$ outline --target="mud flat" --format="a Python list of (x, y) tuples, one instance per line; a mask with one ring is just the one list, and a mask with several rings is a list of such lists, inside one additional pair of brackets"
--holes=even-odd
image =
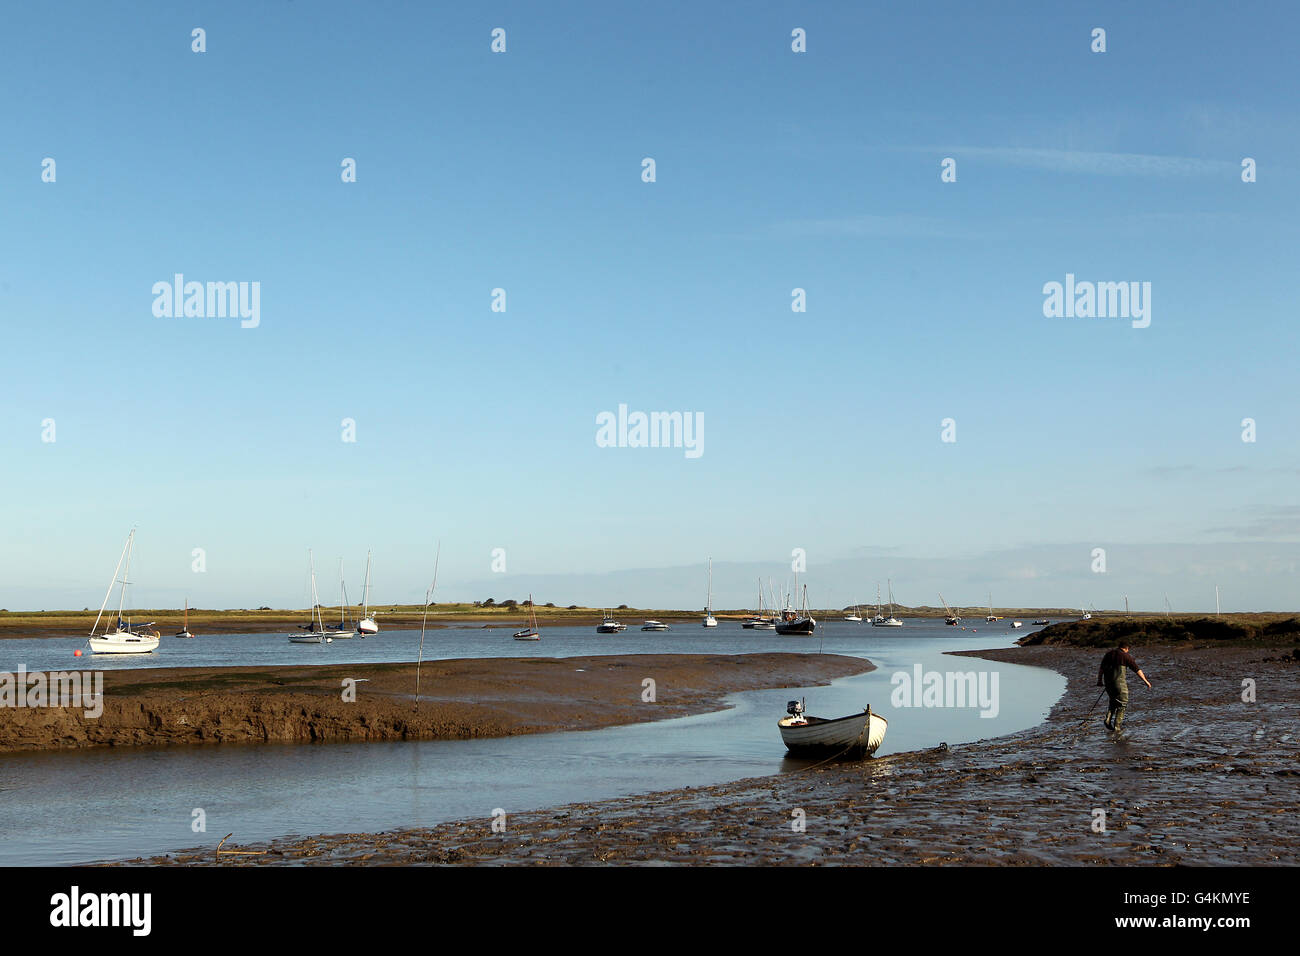
[[(1300, 659), (1290, 643), (1284, 648), (1142, 646), (1134, 654), (1155, 686), (1152, 692), (1133, 680), (1124, 737), (1116, 739), (1102, 727), (1105, 699), (1092, 712), (1099, 651), (1055, 645), (963, 653), (968, 656), (1053, 668), (1068, 677), (1068, 691), (1042, 726), (996, 740), (843, 764), (831, 764), (714, 787), (687, 789), (509, 816), (504, 833), (493, 833), (488, 819), (467, 820), (433, 828), (278, 840), (239, 848), (266, 851), (265, 856), (225, 857), (223, 865), (341, 864), (581, 865), (606, 864), (878, 865), (1293, 865), (1300, 857), (1300, 823), (1294, 810), (1300, 786)], [(213, 846), (137, 863), (214, 864)], [(1243, 702), (1243, 680), (1254, 680), (1255, 702)], [(1098, 810), (1104, 811), (1105, 832), (1097, 832)], [(793, 828), (800, 810), (807, 829)]]
[[(744, 655), (676, 654), (541, 658), (439, 660), (422, 665), (420, 704), (415, 702), (416, 664), (390, 664), (263, 667), (137, 669), (104, 673), (101, 715), (88, 717), (86, 707), (0, 707), (0, 753), (102, 746), (146, 746), (283, 741), (302, 742), (462, 739), (593, 728), (668, 718), (720, 709), (729, 693), (765, 688), (809, 686), (874, 669), (866, 659), (835, 655), (768, 653)], [(647, 678), (654, 681), (654, 701), (645, 701)], [(346, 701), (349, 680), (355, 699)]]

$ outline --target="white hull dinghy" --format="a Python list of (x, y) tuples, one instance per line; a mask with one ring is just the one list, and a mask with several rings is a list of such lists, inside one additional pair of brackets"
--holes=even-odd
[(805, 715), (803, 700), (788, 702), (787, 716), (777, 723), (788, 752), (797, 755), (834, 755), (838, 754), (868, 756), (875, 753), (883, 741), (887, 728), (887, 720), (867, 707), (862, 713), (835, 719), (827, 719)]

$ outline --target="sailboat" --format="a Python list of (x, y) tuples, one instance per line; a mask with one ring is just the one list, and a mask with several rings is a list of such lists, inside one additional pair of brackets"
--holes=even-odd
[(946, 603), (941, 593), (940, 594), (941, 602), (944, 606), (946, 611), (945, 624), (949, 626), (955, 626), (960, 624), (961, 619)]
[(702, 627), (714, 627), (718, 626), (717, 622), (712, 613), (711, 604), (711, 589), (712, 563), (710, 557), (709, 562), (708, 585), (708, 597), (706, 607), (705, 616), (702, 623)]
[(343, 561), (340, 557), (340, 584), (341, 592), (340, 621), (338, 625), (330, 625), (329, 630), (334, 637), (351, 639), (354, 635), (354, 627), (346, 616), (348, 604), (343, 574)]
[[(124, 624), (122, 615), (129, 576), (130, 559), (133, 549), (134, 529), (132, 529), (111, 580), (99, 613), (88, 638), (89, 645), (93, 653), (114, 654), (131, 654), (152, 653), (159, 646), (160, 636), (157, 632), (144, 630), (153, 623), (132, 627), (128, 619)], [(107, 625), (103, 634), (96, 636), (95, 631), (111, 596), (113, 586), (119, 582), (121, 586), (116, 625)], [(126, 568), (120, 581), (116, 578), (123, 564), (125, 559)]]
[(860, 615), (859, 608), (855, 604), (852, 614), (845, 615), (844, 620), (850, 622), (861, 622), (862, 618)]
[(357, 625), (357, 634), (363, 637), (370, 635), (377, 634), (379, 629), (377, 623), (368, 611), (368, 604), (370, 589), (371, 554), (368, 550), (365, 580), (363, 586), (363, 605), (361, 618)]
[(309, 548), (309, 563), (311, 571), (312, 612), (315, 616), (308, 624), (299, 626), (305, 633), (288, 635), (289, 643), (312, 644), (331, 643), (333, 638), (327, 633), (320, 614), (320, 608), (314, 571), (314, 561)]
[(992, 623), (1002, 619), (1002, 618), (994, 615), (991, 602), (991, 591), (989, 597), (989, 612), (985, 622)]
[(195, 636), (188, 629), (188, 602), (186, 598), (185, 606), (183, 630), (175, 635), (176, 638), (192, 638)]
[(513, 639), (523, 641), (536, 641), (540, 640), (540, 635), (537, 628), (534, 603), (530, 592), (528, 604), (529, 610), (529, 622), (528, 626), (513, 634)]
[(889, 582), (889, 604), (890, 612), (888, 618), (884, 618), (878, 613), (872, 622), (873, 626), (890, 627), (903, 627), (903, 622), (893, 616), (893, 610), (892, 579)]
[(781, 621), (776, 624), (776, 632), (781, 635), (792, 636), (810, 636), (814, 631), (816, 623), (807, 610), (807, 596), (805, 584), (803, 592), (802, 611), (797, 614), (788, 604), (781, 614)]
[(776, 625), (775, 618), (765, 618), (763, 615), (763, 591), (760, 577), (759, 584), (759, 593), (758, 610), (755, 616), (742, 622), (742, 627), (746, 629), (765, 629), (770, 630), (775, 629)]

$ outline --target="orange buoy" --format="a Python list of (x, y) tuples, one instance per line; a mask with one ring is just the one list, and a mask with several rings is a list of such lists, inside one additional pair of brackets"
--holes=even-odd
[(81, 649), (77, 649), (73, 652), (75, 657), (79, 657), (83, 656), (83, 652)]

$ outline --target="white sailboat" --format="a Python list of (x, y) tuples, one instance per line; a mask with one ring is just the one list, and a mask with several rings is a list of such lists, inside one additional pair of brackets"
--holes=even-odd
[(850, 622), (860, 622), (863, 620), (860, 614), (858, 606), (855, 604), (852, 614), (845, 615), (844, 620)]
[(747, 629), (759, 629), (774, 630), (776, 626), (776, 622), (774, 617), (765, 618), (763, 615), (763, 594), (761, 578), (759, 580), (759, 588), (758, 611), (754, 616), (742, 622), (742, 628)]
[(890, 612), (888, 618), (884, 618), (878, 613), (872, 622), (873, 626), (890, 627), (902, 627), (904, 622), (894, 617), (893, 610), (892, 579), (889, 582), (889, 604)]
[(712, 565), (710, 557), (709, 561), (708, 584), (708, 596), (706, 606), (705, 616), (702, 623), (702, 627), (714, 627), (718, 626), (717, 622), (712, 613), (711, 602), (711, 587)]
[(309, 548), (309, 563), (311, 570), (311, 589), (313, 618), (308, 625), (299, 625), (304, 633), (292, 634), (288, 636), (289, 643), (310, 644), (332, 643), (332, 636), (327, 632), (320, 614), (320, 607), (314, 571), (314, 560)]
[(365, 580), (363, 587), (363, 602), (362, 615), (357, 625), (357, 633), (362, 637), (369, 635), (377, 634), (379, 629), (377, 623), (369, 613), (368, 608), (369, 595), (370, 591), (371, 554), (368, 550)]
[[(134, 529), (132, 529), (111, 580), (109, 588), (88, 638), (89, 646), (93, 653), (110, 654), (133, 654), (152, 653), (160, 645), (160, 636), (157, 632), (144, 630), (153, 623), (133, 627), (128, 620), (123, 622), (123, 611), (126, 591), (129, 581), (130, 560), (133, 549)], [(121, 586), (116, 625), (106, 625), (105, 631), (97, 637), (95, 633), (111, 595), (113, 587), (118, 582)], [(126, 568), (119, 583), (117, 576), (123, 565), (125, 559)]]
[(343, 559), (340, 557), (340, 586), (341, 592), (340, 621), (338, 625), (330, 625), (329, 630), (333, 637), (350, 639), (354, 636), (355, 630), (353, 626), (346, 616), (348, 604), (343, 573)]

